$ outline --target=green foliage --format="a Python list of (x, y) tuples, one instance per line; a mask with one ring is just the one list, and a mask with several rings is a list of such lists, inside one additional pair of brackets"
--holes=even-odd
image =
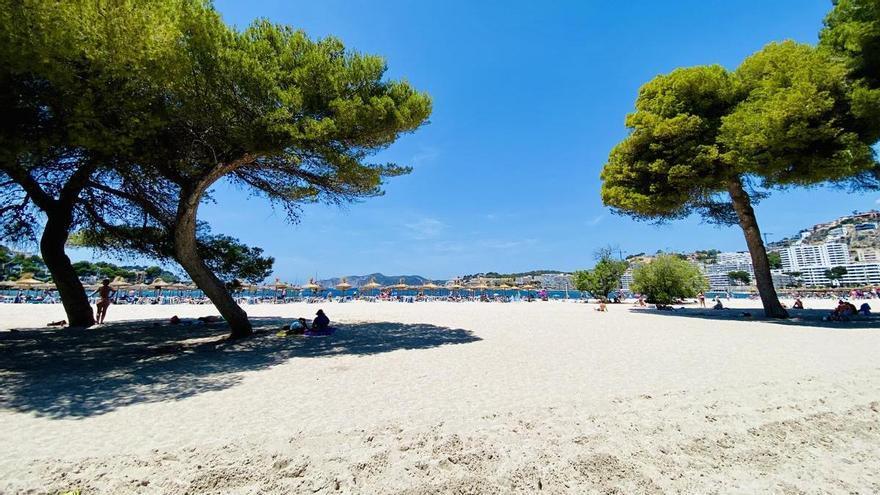
[(873, 87), (880, 87), (880, 4), (875, 0), (837, 0), (825, 20), (825, 27), (820, 34), (820, 45), (831, 50), (845, 58), (855, 79), (863, 79)]
[(780, 269), (783, 267), (780, 253), (776, 251), (772, 252), (768, 252), (768, 258), (770, 265), (771, 269)]
[(73, 262), (73, 266), (77, 274), (81, 278), (91, 276), (97, 277), (101, 279), (107, 278), (112, 279), (119, 276), (129, 281), (133, 281), (136, 278), (135, 267), (122, 267), (106, 262), (98, 262), (94, 263), (86, 261)]
[(820, 34), (820, 46), (844, 60), (849, 70), (850, 77), (853, 81), (853, 110), (874, 133), (874, 140), (880, 138), (880, 3), (875, 0), (837, 0), (834, 7), (825, 20), (825, 27)]
[[(177, 40), (184, 55), (168, 73), (143, 75), (147, 87), (158, 87), (157, 96), (163, 103), (154, 110), (162, 125), (120, 156), (118, 181), (113, 186), (129, 193), (125, 198), (143, 207), (161, 224), (174, 223), (178, 200), (194, 209), (198, 201), (213, 183), (224, 177), (283, 208), (294, 221), (302, 203), (320, 201), (337, 204), (380, 194), (384, 179), (409, 172), (408, 167), (385, 163), (369, 163), (369, 157), (393, 143), (402, 134), (414, 131), (425, 122), (431, 111), (431, 99), (404, 82), (385, 79), (386, 65), (382, 58), (349, 51), (336, 39), (312, 40), (301, 31), (260, 20), (241, 32), (226, 25), (209, 5), (185, 19)], [(136, 81), (142, 75), (131, 74)]]
[(620, 288), (621, 284), (621, 279), (624, 273), (629, 266), (628, 261), (619, 261), (614, 259), (610, 248), (599, 249), (596, 255), (597, 262), (594, 268), (590, 270), (578, 271), (574, 272), (572, 276), (574, 287), (580, 291), (587, 291), (595, 297), (605, 300), (610, 293)]
[(846, 67), (808, 45), (786, 42), (770, 44), (747, 60), (733, 73), (719, 66), (703, 66), (680, 69), (657, 77), (641, 88), (636, 104), (636, 112), (627, 116), (626, 123), (631, 130), (629, 136), (614, 148), (601, 174), (603, 201), (617, 211), (641, 218), (667, 219), (682, 218), (697, 210), (715, 221), (732, 223), (735, 218), (720, 195), (726, 192), (729, 178), (745, 177), (767, 188), (858, 180), (869, 183), (877, 167), (874, 156), (853, 115), (850, 87), (846, 82)]
[(0, 245), (0, 280), (15, 280), (25, 273), (32, 273), (34, 277), (39, 280), (47, 280), (50, 276), (46, 266), (43, 261), (39, 256), (14, 252), (6, 246)]
[(551, 274), (562, 274), (566, 272), (555, 270), (534, 270), (526, 272), (506, 273), (489, 272), (465, 275), (460, 278), (463, 280), (468, 280), (481, 277), (503, 279), (513, 279), (523, 277), (534, 277)]
[(647, 297), (648, 302), (660, 304), (670, 304), (682, 298), (695, 297), (699, 292), (708, 289), (707, 280), (696, 266), (673, 255), (660, 255), (651, 262), (637, 267), (634, 271), (632, 289), (635, 292), (643, 294)]
[(712, 249), (708, 250), (697, 250), (694, 254), (696, 261), (706, 264), (713, 264), (717, 263), (718, 255), (720, 251), (716, 249)]
[[(211, 234), (208, 224), (202, 224), (199, 229), (197, 240), (199, 254), (208, 266), (221, 280), (228, 281), (234, 279), (256, 283), (262, 281), (271, 274), (275, 258), (264, 256), (262, 248), (247, 246), (234, 237)], [(148, 227), (144, 228), (124, 227), (114, 227), (112, 232), (97, 228), (80, 230), (71, 236), (70, 244), (79, 247), (91, 248), (99, 251), (114, 252), (122, 256), (135, 253), (162, 261), (174, 260), (173, 239), (169, 232), (160, 228)], [(160, 274), (150, 273), (148, 268), (147, 279), (153, 279)], [(168, 281), (165, 275), (160, 275), (164, 280)]]
[(732, 283), (744, 285), (748, 285), (751, 281), (751, 277), (748, 271), (732, 271), (727, 274), (728, 278)]
[(145, 78), (132, 78), (132, 74), (163, 74), (169, 71), (171, 61), (180, 56), (175, 37), (175, 26), (185, 14), (181, 5), (202, 3), (188, 0), (146, 0), (137, 2), (25, 0), (0, 0), (0, 106), (4, 111), (4, 122), (0, 129), (0, 237), (18, 240), (35, 237), (39, 210), (55, 209), (80, 214), (71, 204), (85, 186), (85, 180), (105, 163), (105, 157), (121, 152), (152, 132), (157, 122), (155, 110), (158, 99), (155, 82)]
[(842, 266), (836, 266), (824, 272), (825, 276), (830, 280), (834, 281), (835, 280), (840, 280), (843, 276), (847, 274), (847, 269)]
[(223, 281), (239, 280), (254, 283), (261, 282), (271, 275), (275, 258), (263, 256), (263, 249), (256, 247), (250, 247), (242, 243), (237, 239), (229, 236), (215, 235), (203, 241), (200, 247), (200, 254), (214, 273)]

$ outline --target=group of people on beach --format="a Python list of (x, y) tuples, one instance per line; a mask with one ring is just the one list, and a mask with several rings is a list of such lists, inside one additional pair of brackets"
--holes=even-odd
[(301, 316), (288, 325), (284, 325), (279, 329), (286, 335), (304, 335), (310, 333), (318, 334), (327, 333), (330, 328), (330, 320), (320, 308), (317, 313), (310, 326), (306, 319)]
[(871, 316), (871, 306), (866, 302), (864, 303), (857, 309), (855, 305), (847, 301), (840, 299), (837, 306), (827, 317), (822, 318), (827, 321), (848, 321), (852, 318), (858, 315), (865, 316)]

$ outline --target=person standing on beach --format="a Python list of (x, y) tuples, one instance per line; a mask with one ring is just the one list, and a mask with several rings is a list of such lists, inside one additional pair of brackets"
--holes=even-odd
[(96, 305), (97, 307), (97, 316), (96, 321), (98, 324), (102, 324), (106, 316), (107, 309), (111, 302), (111, 297), (115, 292), (109, 285), (111, 280), (107, 279), (104, 279), (101, 286), (91, 294), (93, 296), (97, 294), (99, 298)]
[(700, 306), (700, 307), (705, 308), (706, 306), (705, 295), (702, 291), (698, 294), (698, 298)]

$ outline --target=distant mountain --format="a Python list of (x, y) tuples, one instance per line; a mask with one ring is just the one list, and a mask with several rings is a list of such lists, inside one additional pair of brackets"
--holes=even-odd
[[(418, 275), (401, 275), (389, 276), (379, 273), (364, 275), (354, 275), (344, 277), (348, 283), (355, 287), (360, 287), (368, 283), (373, 279), (382, 286), (387, 286), (399, 283), (402, 278), (404, 284), (417, 286), (429, 282), (439, 283), (444, 283), (445, 281), (432, 280)], [(340, 283), (343, 277), (320, 280), (316, 283), (324, 287), (332, 287)]]

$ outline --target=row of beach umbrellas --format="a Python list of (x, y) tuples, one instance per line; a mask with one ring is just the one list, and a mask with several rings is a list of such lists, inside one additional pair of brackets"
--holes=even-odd
[[(496, 286), (490, 286), (483, 283), (471, 285), (462, 285), (456, 282), (447, 286), (442, 286), (429, 282), (419, 286), (408, 285), (401, 279), (399, 283), (384, 288), (398, 290), (413, 290), (432, 291), (442, 289), (457, 291), (464, 290), (476, 291), (497, 290), (505, 291), (512, 290), (522, 290), (527, 291), (536, 290), (532, 285), (514, 286), (503, 284)], [(129, 283), (122, 277), (117, 277), (108, 284), (116, 290), (124, 289), (131, 290), (197, 290), (195, 284), (169, 283), (158, 277), (149, 283)], [(32, 274), (25, 274), (21, 279), (14, 281), (0, 281), (0, 288), (7, 288), (49, 290), (56, 289), (55, 284), (41, 281), (34, 278)], [(262, 286), (238, 282), (238, 287), (248, 290), (258, 289), (272, 289), (279, 290), (284, 289), (320, 291), (325, 289), (312, 280), (301, 286), (284, 283), (276, 279), (274, 285)], [(373, 279), (359, 288), (363, 290), (376, 290), (384, 287)], [(343, 279), (334, 287), (338, 290), (344, 292), (355, 287)]]
[[(115, 289), (144, 290), (154, 289), (179, 290), (194, 290), (198, 287), (192, 284), (170, 283), (158, 278), (149, 283), (139, 283), (133, 284), (128, 282), (122, 277), (117, 277), (111, 281), (109, 285)], [(32, 274), (26, 274), (16, 281), (0, 281), (0, 288), (30, 289), (45, 290), (52, 290), (56, 289), (55, 283), (44, 282), (34, 278)], [(93, 284), (85, 287), (95, 288), (99, 284)]]
[[(532, 285), (514, 286), (503, 284), (496, 286), (490, 286), (485, 284), (465, 285), (457, 283), (447, 286), (442, 286), (429, 282), (422, 285), (408, 285), (401, 279), (399, 283), (388, 286), (384, 286), (372, 279), (367, 283), (359, 287), (355, 287), (344, 278), (333, 287), (338, 290), (344, 292), (354, 288), (365, 290), (388, 289), (401, 291), (406, 290), (413, 290), (432, 291), (442, 289), (457, 291), (462, 290), (478, 290), (482, 291), (489, 290), (523, 290), (528, 291), (536, 289)], [(236, 285), (243, 290), (273, 289), (278, 290), (286, 289), (293, 290), (310, 290), (314, 292), (327, 290), (312, 279), (306, 284), (299, 286), (277, 280), (272, 284), (264, 286), (240, 282)]]

